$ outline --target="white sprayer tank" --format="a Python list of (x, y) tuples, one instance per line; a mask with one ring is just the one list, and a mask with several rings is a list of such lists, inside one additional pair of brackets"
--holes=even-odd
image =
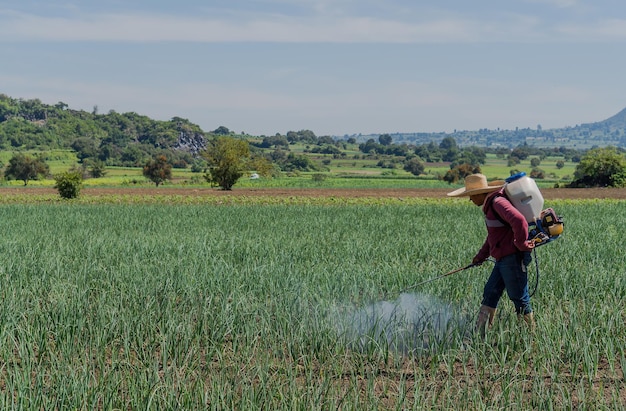
[(542, 195), (535, 181), (523, 172), (521, 172), (506, 179), (505, 191), (507, 196), (511, 202), (516, 208), (526, 219), (528, 223), (533, 223), (540, 218), (541, 211), (543, 210), (544, 200)]

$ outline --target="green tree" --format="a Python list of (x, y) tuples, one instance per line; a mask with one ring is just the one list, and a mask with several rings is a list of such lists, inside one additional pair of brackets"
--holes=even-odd
[(54, 177), (55, 181), (55, 185), (54, 186), (58, 191), (61, 197), (67, 199), (77, 198), (81, 190), (83, 181), (82, 174), (79, 170), (71, 170), (59, 174)]
[(406, 162), (404, 166), (404, 170), (416, 176), (424, 173), (425, 168), (424, 164), (419, 157), (413, 157)]
[(557, 160), (556, 165), (557, 169), (561, 169), (565, 166), (565, 162), (562, 160)]
[(521, 160), (525, 160), (530, 154), (530, 147), (525, 143), (522, 145), (520, 145), (514, 148), (510, 154), (510, 157), (516, 157)]
[(226, 127), (224, 126), (220, 126), (212, 132), (214, 133), (212, 134), (221, 135), (228, 135), (232, 132)]
[(533, 167), (529, 175), (529, 177), (533, 178), (534, 179), (544, 179), (545, 177), (545, 171), (537, 167)]
[(160, 155), (155, 158), (150, 160), (149, 160), (143, 168), (143, 175), (147, 178), (154, 182), (157, 187), (162, 183), (166, 181), (171, 179), (172, 175), (171, 171), (172, 167), (168, 162), (166, 157), (164, 155)]
[(450, 163), (450, 168), (453, 168), (458, 165), (463, 164), (467, 164), (478, 167), (486, 162), (486, 155), (483, 149), (475, 147), (472, 147), (461, 150), (458, 154), (456, 158)]
[(97, 143), (93, 138), (83, 137), (79, 137), (71, 143), (71, 148), (75, 150), (77, 154), (78, 159), (82, 161), (88, 158), (95, 157), (98, 155), (98, 147)]
[(473, 165), (467, 163), (463, 163), (454, 167), (447, 171), (442, 179), (450, 184), (455, 183), (459, 181), (463, 181), (465, 177), (471, 174), (481, 173), (481, 170), (479, 166)]
[(207, 167), (207, 164), (205, 160), (200, 158), (196, 158), (198, 159), (194, 159), (193, 163), (191, 165), (191, 169), (192, 173), (201, 173), (205, 171)]
[(249, 165), (251, 169), (255, 171), (260, 175), (264, 177), (272, 177), (274, 170), (274, 164), (264, 157), (252, 157)]
[(207, 149), (202, 152), (202, 156), (206, 159), (209, 166), (208, 173), (204, 176), (208, 182), (217, 184), (224, 190), (231, 190), (233, 186), (243, 175), (250, 157), (250, 151), (248, 141), (227, 137), (218, 137), (209, 143)]
[(9, 180), (13, 179), (18, 180), (22, 180), (25, 187), (30, 180), (36, 180), (49, 173), (49, 165), (40, 157), (33, 157), (19, 153), (13, 156), (9, 161), (9, 163), (5, 171), (5, 177)]
[(384, 150), (383, 146), (380, 144), (376, 143), (374, 139), (368, 139), (365, 143), (359, 144), (359, 151), (360, 151), (367, 154), (370, 153), (383, 152)]
[(286, 137), (281, 135), (277, 133), (275, 136), (269, 137), (264, 137), (262, 143), (260, 143), (259, 147), (264, 148), (269, 148), (273, 146), (277, 149), (280, 145), (287, 148), (289, 145), (289, 143)]
[(575, 180), (570, 185), (574, 187), (581, 187), (598, 186), (602, 187), (611, 186), (623, 186), (624, 178), (626, 175), (626, 161), (623, 152), (619, 152), (617, 148), (611, 146), (603, 148), (597, 148), (589, 150), (581, 159), (575, 170), (574, 175)]
[(415, 154), (422, 159), (427, 162), (438, 162), (442, 160), (442, 153), (438, 146), (436, 145), (434, 141), (427, 144), (423, 144), (415, 148)]
[(439, 147), (442, 153), (442, 161), (454, 162), (457, 158), (459, 150), (456, 140), (452, 137), (446, 137), (441, 140)]
[(507, 161), (507, 166), (510, 167), (520, 164), (520, 160), (518, 157), (514, 156), (509, 156), (508, 160)]
[(98, 159), (86, 159), (85, 164), (89, 171), (89, 175), (93, 178), (100, 178), (106, 176), (106, 164), (102, 161)]
[(384, 146), (388, 146), (392, 144), (392, 137), (388, 134), (381, 134), (383, 135), (379, 135), (379, 143)]
[(456, 140), (452, 137), (447, 137), (443, 138), (439, 145), (440, 149), (445, 151), (450, 150), (458, 150), (458, 146)]

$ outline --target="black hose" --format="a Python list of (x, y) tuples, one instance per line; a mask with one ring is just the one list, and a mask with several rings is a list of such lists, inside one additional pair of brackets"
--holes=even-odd
[(535, 280), (535, 285), (533, 291), (530, 293), (530, 297), (534, 296), (538, 288), (539, 282), (539, 275), (540, 277), (539, 271), (539, 267), (536, 255), (536, 248), (533, 248), (533, 258), (535, 262), (536, 273)]

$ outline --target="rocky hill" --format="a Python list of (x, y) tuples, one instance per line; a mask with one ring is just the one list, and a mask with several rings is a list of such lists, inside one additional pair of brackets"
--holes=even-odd
[(114, 111), (104, 114), (71, 109), (65, 104), (61, 102), (54, 105), (45, 105), (39, 99), (30, 100), (14, 99), (0, 93), (0, 150), (10, 150), (33, 149), (40, 150), (63, 149), (74, 149), (80, 158), (96, 158), (110, 165), (131, 166), (143, 165), (147, 159), (157, 154), (165, 154), (175, 164), (183, 166), (193, 161), (198, 151), (206, 147), (208, 133), (186, 119), (175, 117), (168, 121), (160, 121), (135, 113), (118, 113)]
[[(13, 98), (0, 93), (0, 151), (71, 149), (77, 152), (79, 159), (96, 159), (109, 165), (128, 166), (141, 166), (150, 158), (158, 154), (165, 154), (175, 167), (184, 167), (196, 161), (198, 152), (206, 147), (208, 140), (213, 135), (233, 134), (223, 126), (208, 133), (185, 118), (175, 117), (168, 121), (159, 121), (133, 112), (125, 113), (109, 112), (101, 115), (95, 108), (92, 112), (70, 109), (67, 104), (60, 102), (54, 105), (47, 105), (37, 99), (27, 100)], [(540, 126), (536, 129), (497, 130), (455, 131), (451, 133), (390, 133), (393, 143), (420, 145), (432, 142), (438, 143), (448, 136), (454, 138), (459, 147), (477, 146), (486, 148), (503, 147), (513, 148), (525, 144), (537, 147), (562, 147), (580, 149), (610, 145), (626, 147), (626, 108), (619, 113), (603, 121), (558, 129), (542, 130)], [(369, 138), (378, 141), (380, 134), (333, 137), (325, 136), (330, 142), (352, 138), (358, 142), (366, 142)], [(266, 141), (267, 137), (241, 136), (247, 138)], [(283, 140), (287, 141), (296, 132), (289, 132)]]

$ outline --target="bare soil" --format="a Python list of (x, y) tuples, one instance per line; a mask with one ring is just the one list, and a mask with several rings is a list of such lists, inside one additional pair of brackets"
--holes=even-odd
[[(322, 188), (308, 189), (286, 188), (235, 188), (231, 191), (225, 191), (215, 188), (195, 188), (166, 186), (159, 187), (82, 188), (80, 196), (125, 195), (176, 195), (199, 196), (265, 196), (280, 197), (284, 196), (291, 197), (295, 196), (306, 197), (375, 197), (382, 198), (386, 197), (405, 198), (413, 197), (432, 198), (445, 198), (450, 189), (424, 189), (420, 188), (410, 189), (332, 189)], [(541, 192), (545, 200), (560, 199), (626, 199), (626, 188), (591, 188), (579, 189), (557, 188), (542, 188)], [(2, 187), (0, 191), (0, 196), (31, 194), (57, 194), (57, 190), (53, 188), (29, 187)]]

